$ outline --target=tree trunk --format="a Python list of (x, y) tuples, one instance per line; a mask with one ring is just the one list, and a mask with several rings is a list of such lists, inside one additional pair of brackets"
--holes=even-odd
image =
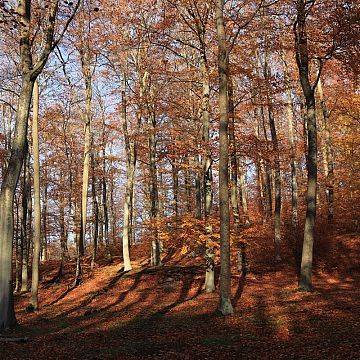
[(191, 189), (192, 187), (191, 182), (189, 158), (190, 157), (186, 156), (185, 161), (184, 178), (185, 191), (186, 203), (186, 209), (188, 213), (190, 213), (192, 209), (191, 203), (192, 205), (191, 196)]
[(21, 230), (20, 229), (20, 212), (19, 210), (20, 206), (19, 201), (20, 203), (20, 196), (15, 196), (16, 210), (15, 214), (16, 216), (15, 236), (15, 273), (16, 280), (15, 281), (15, 292), (20, 292), (21, 284), (21, 272), (22, 256), (22, 252), (21, 247), (19, 242)]
[(298, 194), (297, 173), (297, 169), (296, 152), (294, 134), (294, 127), (293, 123), (294, 119), (294, 111), (292, 97), (291, 89), (291, 85), (289, 77), (289, 72), (286, 60), (284, 54), (282, 54), (282, 60), (284, 64), (284, 72), (285, 84), (288, 101), (286, 108), (287, 109), (288, 131), (289, 142), (290, 146), (291, 164), (291, 174), (292, 206), (292, 228), (293, 236), (296, 236), (298, 228)]
[[(307, 14), (306, 7), (306, 2), (303, 0), (297, 0), (297, 21), (294, 29), (295, 37), (296, 58), (299, 72), (299, 76), (305, 100), (306, 107), (305, 120), (307, 127), (308, 148), (307, 155), (307, 161), (308, 179), (306, 205), (307, 205), (304, 234), (299, 286), (302, 290), (309, 291), (312, 289), (312, 274), (313, 248), (315, 228), (316, 210), (317, 178), (317, 128), (315, 106), (315, 97), (314, 92), (317, 84), (313, 85), (310, 84), (308, 42), (306, 28), (306, 18)], [(321, 71), (319, 69), (319, 77)]]
[(103, 231), (105, 243), (108, 248), (108, 255), (111, 256), (110, 252), (109, 241), (109, 215), (107, 203), (108, 199), (107, 192), (106, 171), (106, 165), (105, 142), (103, 145), (103, 167), (102, 188), (102, 211), (104, 227), (104, 233)]
[(269, 103), (269, 119), (271, 134), (272, 141), (275, 158), (275, 177), (274, 182), (275, 198), (274, 221), (275, 243), (275, 260), (280, 262), (281, 258), (280, 252), (281, 240), (281, 179), (280, 160), (279, 151), (275, 121), (273, 114), (272, 106)]
[(268, 89), (267, 96), (267, 103), (269, 124), (272, 144), (272, 148), (274, 155), (274, 191), (275, 195), (274, 218), (274, 232), (275, 254), (275, 261), (281, 261), (280, 249), (281, 245), (281, 179), (280, 158), (278, 140), (275, 121), (272, 100), (270, 97), (269, 93), (272, 89), (270, 83), (271, 76), (271, 72), (268, 66), (268, 56), (267, 49), (265, 49), (265, 58), (264, 73), (264, 77), (267, 82)]
[[(266, 210), (266, 214), (269, 219), (272, 215), (273, 211), (272, 196), (273, 193), (272, 188), (272, 184), (271, 167), (268, 160), (264, 160), (264, 187)], [(267, 152), (269, 152), (270, 148), (269, 150), (267, 131), (265, 121), (265, 115), (263, 106), (262, 105), (260, 109), (261, 113), (262, 126), (263, 128), (264, 138), (266, 145)]]
[(93, 240), (93, 244), (91, 264), (91, 269), (93, 269), (96, 261), (97, 259), (98, 243), (99, 231), (99, 206), (97, 196), (96, 182), (95, 171), (95, 156), (93, 153), (91, 156), (92, 173), (91, 182), (92, 199), (93, 217), (94, 227)]
[(199, 154), (195, 159), (195, 161), (200, 165), (196, 168), (195, 173), (195, 203), (196, 201), (195, 208), (195, 215), (196, 219), (201, 219), (202, 217), (202, 201), (201, 182), (201, 173), (200, 175), (201, 169), (200, 171), (201, 158)]
[(65, 212), (65, 208), (63, 203), (63, 199), (60, 199), (59, 210), (60, 233), (60, 240), (61, 254), (61, 258), (62, 262), (70, 258), (69, 257), (67, 242), (67, 238), (68, 236), (66, 226)]
[(331, 135), (329, 127), (329, 113), (323, 93), (322, 82), (320, 78), (317, 87), (321, 109), (322, 110), (323, 122), (324, 139), (322, 141), (322, 145), (323, 161), (325, 177), (326, 185), (326, 197), (327, 201), (328, 211), (327, 217), (329, 222), (332, 222), (334, 215), (334, 165), (332, 143)]
[(38, 297), (39, 275), (39, 267), (41, 243), (41, 213), (40, 190), (40, 171), (39, 148), (38, 122), (39, 114), (39, 90), (38, 81), (35, 81), (34, 87), (33, 104), (33, 119), (32, 128), (33, 150), (33, 156), (34, 160), (33, 164), (34, 172), (34, 223), (33, 250), (32, 273), (31, 294), (30, 303), (34, 310), (38, 310)]
[[(203, 134), (202, 139), (204, 143), (205, 149), (205, 154), (203, 158), (203, 170), (204, 178), (203, 182), (204, 200), (204, 212), (205, 218), (209, 216), (211, 212), (213, 194), (212, 193), (212, 161), (209, 141), (210, 129), (210, 115), (209, 111), (210, 93), (210, 88), (209, 71), (206, 57), (205, 53), (203, 53), (200, 60), (201, 64), (202, 92), (202, 116)], [(201, 218), (201, 213), (200, 215), (198, 210), (198, 218)]]
[(161, 260), (160, 256), (161, 254), (160, 243), (158, 237), (158, 233), (157, 224), (159, 213), (159, 199), (157, 177), (156, 154), (156, 117), (154, 112), (151, 112), (149, 118), (149, 123), (151, 127), (149, 137), (149, 148), (150, 180), (150, 200), (151, 204), (150, 215), (151, 218), (154, 223), (155, 231), (155, 238), (152, 243), (152, 266), (161, 266)]
[(281, 207), (282, 203), (281, 192), (281, 178), (280, 159), (278, 139), (277, 134), (272, 101), (271, 96), (272, 88), (270, 83), (271, 77), (271, 71), (268, 65), (268, 52), (265, 48), (265, 54), (264, 77), (267, 82), (268, 89), (267, 96), (267, 102), (269, 123), (272, 145), (272, 149), (274, 153), (274, 191), (275, 195), (274, 218), (274, 232), (275, 254), (275, 261), (281, 261)]
[(122, 247), (123, 253), (124, 271), (128, 271), (132, 270), (130, 255), (130, 248), (132, 216), (132, 202), (134, 183), (135, 172), (136, 162), (136, 151), (135, 144), (134, 140), (130, 139), (128, 130), (126, 104), (125, 92), (123, 90), (122, 94), (122, 98), (123, 102), (122, 107), (122, 116), (125, 145), (127, 159), (126, 164), (126, 189), (124, 205), (124, 211)]
[[(259, 212), (262, 216), (262, 222), (265, 223), (266, 217), (266, 202), (264, 186), (264, 179), (265, 175), (264, 166), (264, 162), (261, 149), (258, 151), (257, 168), (257, 176), (259, 200), (258, 203)], [(255, 137), (259, 143), (260, 141), (260, 131), (261, 113), (261, 109), (258, 107), (256, 107), (254, 113), (256, 121), (254, 128)]]
[(244, 219), (243, 218), (243, 223), (246, 227), (250, 225), (249, 211), (248, 208), (247, 192), (246, 175), (246, 171), (244, 163), (240, 160), (238, 160), (238, 164), (239, 184), (239, 192), (241, 203), (242, 210)]
[(13, 225), (13, 209), (14, 195), (24, 158), (26, 153), (27, 135), (28, 119), (34, 83), (31, 79), (29, 75), (23, 75), (22, 80), (22, 88), (18, 103), (15, 132), (8, 167), (4, 175), (1, 186), (0, 199), (0, 292), (2, 295), (0, 298), (0, 329), (10, 327), (16, 324), (15, 314), (13, 305), (12, 272), (12, 255)]
[(86, 233), (88, 192), (89, 183), (90, 163), (91, 152), (92, 136), (92, 111), (91, 107), (92, 99), (92, 78), (90, 64), (90, 58), (89, 49), (86, 49), (81, 55), (82, 69), (85, 81), (85, 108), (84, 141), (84, 156), (83, 167), (82, 186), (81, 209), (81, 215), (79, 247), (79, 252), (80, 256), (84, 255)]
[(44, 171), (43, 198), (42, 215), (42, 246), (41, 250), (42, 254), (41, 257), (42, 261), (47, 261), (48, 259), (47, 237), (47, 211), (48, 193), (47, 176), (47, 172), (46, 168), (42, 171)]
[(179, 172), (176, 160), (175, 160), (171, 163), (172, 169), (173, 191), (174, 215), (177, 220), (179, 216)]
[(28, 264), (29, 260), (30, 238), (30, 234), (28, 230), (29, 198), (31, 202), (31, 193), (29, 160), (30, 156), (28, 152), (28, 143), (25, 148), (27, 148), (24, 160), (23, 173), (24, 173), (23, 178), (22, 201), (22, 208), (21, 231), (21, 239), (22, 261), (21, 289), (21, 292), (28, 292)]
[(219, 193), (220, 215), (220, 259), (221, 263), (220, 282), (220, 299), (219, 310), (224, 315), (233, 314), (233, 308), (231, 302), (231, 278), (230, 255), (230, 216), (229, 207), (228, 184), (228, 171), (229, 155), (228, 132), (228, 53), (226, 41), (226, 36), (223, 12), (224, 8), (224, 0), (217, 0), (216, 5), (216, 21), (218, 45), (218, 61), (219, 83), (219, 102), (220, 118), (219, 141), (219, 152), (220, 156), (219, 165)]
[(229, 130), (230, 152), (230, 195), (231, 203), (233, 211), (234, 222), (237, 230), (240, 223), (239, 205), (238, 198), (238, 169), (235, 133), (235, 108), (233, 98), (233, 88), (231, 79), (229, 79), (228, 89), (229, 105)]

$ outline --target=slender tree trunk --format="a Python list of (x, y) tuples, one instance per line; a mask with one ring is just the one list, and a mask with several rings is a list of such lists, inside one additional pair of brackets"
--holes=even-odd
[[(262, 221), (264, 224), (266, 217), (266, 211), (265, 204), (266, 200), (265, 198), (264, 183), (263, 178), (264, 180), (264, 162), (261, 149), (258, 151), (257, 168), (257, 176), (259, 200), (258, 202), (259, 212), (262, 216)], [(254, 112), (254, 116), (256, 120), (255, 124), (254, 129), (255, 136), (258, 142), (260, 142), (260, 130), (261, 112), (260, 108), (256, 107)]]
[(157, 178), (156, 155), (156, 120), (155, 113), (151, 111), (149, 118), (149, 123), (151, 127), (149, 138), (149, 148), (150, 180), (150, 200), (151, 204), (150, 215), (153, 222), (155, 222), (155, 239), (152, 243), (152, 266), (161, 266), (161, 260), (160, 256), (161, 254), (160, 243), (158, 237), (158, 233), (157, 224), (159, 212), (159, 199)]
[(135, 184), (135, 170), (134, 173), (134, 177), (133, 184), (132, 188), (133, 188), (131, 196), (131, 201), (130, 220), (130, 243), (131, 245), (135, 245), (136, 243), (136, 228), (135, 230), (136, 223), (136, 217), (135, 198), (135, 193), (136, 189)]
[(96, 155), (92, 154), (91, 159), (92, 170), (91, 183), (92, 196), (93, 218), (94, 223), (93, 244), (91, 266), (92, 270), (94, 267), (95, 263), (97, 259), (98, 244), (99, 230), (99, 206), (97, 196), (96, 182), (95, 171), (95, 156)]
[(192, 208), (191, 203), (192, 205), (191, 196), (191, 182), (189, 158), (190, 157), (186, 156), (185, 161), (184, 178), (185, 189), (186, 207), (187, 212), (190, 213)]
[(319, 98), (323, 119), (323, 125), (324, 137), (322, 141), (322, 146), (323, 160), (324, 170), (326, 182), (326, 195), (328, 210), (328, 221), (332, 222), (334, 215), (334, 165), (332, 143), (331, 135), (329, 125), (329, 113), (323, 93), (323, 88), (321, 79), (320, 78), (317, 87)]
[[(195, 215), (196, 219), (201, 219), (202, 217), (202, 199), (201, 182), (200, 165), (195, 171)], [(200, 156), (201, 155), (197, 156), (195, 160), (199, 165), (201, 164), (201, 160)]]
[(90, 58), (89, 49), (86, 49), (81, 55), (82, 69), (85, 81), (85, 108), (84, 141), (84, 156), (83, 167), (82, 186), (81, 209), (81, 215), (79, 247), (79, 255), (82, 256), (84, 255), (86, 232), (87, 216), (88, 193), (90, 166), (92, 136), (92, 112), (91, 108), (92, 98), (92, 78), (90, 64)]
[(179, 215), (179, 177), (178, 173), (179, 173), (178, 167), (176, 161), (177, 160), (174, 160), (171, 165), (172, 166), (172, 170), (173, 190), (173, 194), (174, 210), (175, 218), (178, 219)]
[(60, 231), (60, 237), (61, 257), (61, 261), (63, 262), (69, 258), (67, 243), (67, 231), (66, 227), (65, 210), (64, 206), (63, 201), (64, 200), (60, 199), (59, 210)]
[(280, 262), (281, 258), (280, 252), (281, 240), (281, 179), (280, 160), (278, 142), (275, 121), (273, 114), (272, 106), (269, 104), (269, 119), (272, 141), (275, 158), (275, 177), (274, 181), (275, 197), (274, 222), (275, 240), (275, 260)]
[(238, 160), (238, 166), (239, 188), (239, 192), (244, 219), (243, 222), (245, 226), (249, 226), (250, 224), (249, 212), (248, 207), (247, 190), (246, 177), (246, 173), (245, 164), (240, 160)]
[[(103, 211), (102, 209), (104, 227), (104, 231), (105, 245), (106, 243), (109, 248), (109, 215), (107, 203), (108, 199), (107, 191), (106, 172), (106, 158), (105, 145), (105, 141), (103, 141), (103, 167), (102, 188), (102, 205)], [(110, 252), (110, 248), (109, 251), (109, 255), (111, 255)]]
[(47, 236), (47, 211), (48, 193), (47, 176), (47, 172), (46, 168), (43, 170), (44, 174), (43, 194), (43, 198), (42, 215), (42, 247), (41, 252), (42, 250), (42, 254), (41, 258), (44, 262), (48, 260)]
[(22, 252), (21, 247), (19, 241), (21, 232), (20, 225), (20, 212), (19, 210), (20, 206), (19, 201), (20, 203), (20, 196), (16, 196), (18, 197), (15, 197), (16, 209), (16, 215), (15, 238), (15, 246), (16, 254), (15, 271), (16, 281), (15, 288), (15, 292), (20, 292), (21, 286), (21, 276)]
[(136, 161), (135, 157), (134, 144), (131, 144), (130, 154), (127, 165), (127, 173), (126, 192), (124, 206), (124, 214), (123, 237), (123, 253), (124, 267), (124, 271), (128, 271), (132, 269), (130, 254), (129, 248), (130, 248), (131, 225), (132, 221), (131, 215), (131, 200), (134, 184), (135, 165)]
[(293, 236), (296, 236), (298, 228), (298, 192), (297, 173), (297, 169), (296, 152), (294, 134), (294, 111), (291, 90), (291, 86), (289, 76), (289, 72), (286, 60), (284, 54), (282, 54), (282, 58), (284, 65), (284, 74), (285, 82), (287, 97), (288, 102), (286, 107), (287, 111), (288, 129), (288, 135), (290, 147), (291, 163), (291, 174), (292, 206), (292, 228)]
[[(209, 71), (206, 56), (204, 52), (200, 58), (201, 64), (202, 90), (202, 114), (203, 134), (202, 138), (206, 150), (203, 159), (203, 168), (204, 178), (203, 182), (204, 196), (204, 212), (205, 218), (209, 216), (211, 212), (213, 194), (212, 191), (212, 161), (209, 140), (210, 142), (210, 114), (209, 110), (210, 102), (210, 88)], [(199, 210), (198, 212), (198, 218), (202, 218)], [(202, 201), (197, 201), (197, 207), (199, 204)]]
[(217, 0), (216, 5), (216, 18), (218, 45), (219, 98), (220, 119), (219, 140), (219, 151), (220, 155), (219, 168), (219, 193), (220, 215), (220, 259), (221, 263), (220, 282), (220, 299), (219, 310), (224, 315), (233, 314), (233, 308), (231, 302), (231, 278), (230, 255), (230, 216), (229, 207), (228, 184), (229, 143), (228, 140), (228, 69), (228, 53), (226, 41), (226, 36), (223, 12), (224, 8), (224, 0)]
[(114, 193), (114, 185), (113, 181), (114, 180), (110, 181), (110, 197), (108, 205), (108, 208), (110, 208), (111, 222), (111, 233), (113, 241), (114, 242), (115, 242), (117, 231), (117, 224), (115, 211), (114, 200), (115, 202)]
[(33, 250), (32, 273), (31, 294), (30, 303), (36, 311), (38, 308), (38, 298), (39, 276), (39, 267), (41, 243), (41, 213), (40, 190), (40, 171), (39, 148), (38, 122), (39, 114), (39, 90), (38, 81), (35, 81), (34, 87), (33, 104), (33, 118), (32, 129), (33, 151), (33, 156), (34, 160), (33, 164), (34, 172), (34, 230), (33, 243), (34, 245)]
[[(213, 195), (212, 184), (212, 160), (210, 146), (210, 114), (209, 110), (210, 102), (210, 86), (209, 71), (206, 56), (205, 49), (203, 49), (201, 60), (202, 94), (202, 119), (203, 131), (202, 138), (205, 148), (205, 153), (203, 159), (203, 185), (204, 197), (203, 195), (204, 202), (205, 230), (207, 237), (205, 248), (205, 264), (206, 268), (204, 289), (208, 293), (215, 291), (215, 252), (213, 247), (209, 245), (212, 228), (209, 223), (209, 219), (211, 212)], [(201, 212), (199, 208), (201, 205), (201, 200), (200, 196), (197, 200), (197, 218), (201, 218)]]
[[(29, 156), (28, 149), (24, 159), (24, 167), (23, 185), (22, 204), (22, 212), (21, 235), (22, 263), (21, 292), (28, 292), (28, 264), (29, 260), (30, 240), (30, 234), (28, 226), (29, 217), (28, 219), (29, 211), (29, 198), (31, 202), (30, 168)], [(25, 146), (28, 147), (28, 145)]]
[(132, 216), (132, 202), (134, 183), (135, 172), (136, 162), (136, 151), (135, 144), (134, 140), (131, 140), (128, 132), (126, 100), (125, 96), (125, 92), (123, 90), (122, 95), (123, 102), (122, 107), (122, 119), (126, 153), (127, 158), (126, 165), (126, 189), (124, 205), (123, 236), (122, 240), (122, 244), (124, 267), (124, 271), (128, 271), (132, 270), (132, 266), (130, 256), (130, 248)]
[[(316, 86), (310, 84), (308, 41), (306, 29), (306, 16), (307, 18), (306, 3), (304, 0), (297, 0), (297, 22), (294, 28), (295, 38), (296, 58), (299, 72), (299, 76), (305, 100), (306, 107), (305, 120), (307, 127), (308, 148), (307, 155), (307, 164), (308, 176), (307, 195), (306, 202), (307, 206), (305, 222), (304, 236), (299, 284), (300, 288), (309, 292), (312, 288), (312, 275), (313, 247), (315, 230), (316, 208), (317, 180), (317, 127), (315, 107), (315, 90)], [(320, 77), (320, 69), (318, 74)]]
[[(272, 190), (272, 184), (271, 167), (268, 160), (265, 160), (264, 163), (264, 190), (266, 202), (265, 201), (266, 207), (266, 213), (269, 219), (272, 215), (273, 211), (272, 196), (273, 191)], [(268, 143), (269, 143), (265, 121), (265, 115), (263, 106), (262, 105), (260, 109), (261, 113), (262, 126), (263, 128), (264, 138), (266, 145), (267, 152), (269, 152), (270, 151)]]
[(228, 89), (229, 105), (229, 130), (230, 152), (230, 196), (233, 212), (234, 222), (237, 229), (241, 221), (240, 220), (238, 196), (238, 166), (236, 146), (235, 131), (235, 108), (233, 98), (233, 88), (231, 79), (229, 79)]
[[(267, 103), (269, 123), (272, 145), (272, 149), (274, 153), (274, 189), (275, 195), (274, 218), (274, 232), (275, 254), (275, 261), (281, 261), (280, 249), (281, 247), (281, 200), (281, 178), (280, 159), (278, 139), (277, 134), (272, 101), (268, 93), (267, 98)], [(268, 57), (267, 50), (265, 50), (265, 55), (264, 76), (265, 80), (267, 80), (269, 91), (271, 91), (271, 86), (269, 83), (271, 77), (271, 73), (268, 64)]]

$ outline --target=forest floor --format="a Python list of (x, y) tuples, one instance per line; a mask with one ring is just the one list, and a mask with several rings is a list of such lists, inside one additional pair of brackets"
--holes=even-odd
[(0, 359), (7, 359), (346, 359), (360, 359), (360, 236), (355, 234), (331, 234), (322, 238), (321, 246), (317, 246), (315, 255), (317, 259), (314, 274), (314, 291), (309, 293), (299, 292), (297, 288), (297, 275), (291, 260), (274, 265), (271, 258), (271, 237), (264, 240), (261, 234), (254, 234), (253, 243), (264, 250), (250, 253), (251, 271), (245, 279), (233, 272), (233, 301), (235, 312), (234, 316), (224, 317), (217, 313), (218, 295), (202, 293), (203, 277), (203, 268), (194, 261), (170, 260), (158, 269), (145, 266), (146, 258), (138, 257), (131, 272), (123, 273), (119, 259), (100, 265), (84, 279), (84, 283), (72, 290), (68, 289), (74, 264), (65, 268), (65, 278), (58, 284), (46, 283), (57, 271), (59, 262), (50, 262), (44, 265), (42, 285), (40, 289), (40, 311), (28, 314), (25, 310), (30, 295), (26, 294), (16, 297), (16, 308), (19, 328), (6, 336), (28, 338), (25, 343), (14, 343), (0, 342)]

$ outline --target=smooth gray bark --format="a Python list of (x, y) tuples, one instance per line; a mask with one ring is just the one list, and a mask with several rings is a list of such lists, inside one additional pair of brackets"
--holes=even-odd
[(220, 299), (219, 310), (224, 315), (228, 315), (233, 314), (233, 307), (231, 303), (231, 278), (230, 255), (230, 218), (228, 188), (229, 183), (228, 174), (229, 152), (228, 129), (229, 118), (228, 111), (228, 62), (229, 64), (224, 19), (224, 0), (217, 0), (216, 5), (216, 23), (218, 47), (218, 63), (219, 85), (219, 102), (220, 118), (219, 141), (219, 151), (220, 155), (219, 166), (219, 194), (220, 216), (220, 260), (221, 264), (220, 279)]

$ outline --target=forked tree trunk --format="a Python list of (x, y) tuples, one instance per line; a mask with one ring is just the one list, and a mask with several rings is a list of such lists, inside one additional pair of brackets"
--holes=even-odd
[(33, 248), (32, 274), (31, 293), (30, 303), (34, 310), (38, 310), (38, 297), (39, 275), (39, 267), (41, 243), (41, 213), (40, 190), (40, 171), (39, 148), (38, 122), (39, 116), (39, 90), (38, 81), (35, 81), (34, 87), (33, 104), (32, 141), (33, 139), (33, 150), (34, 188), (34, 225)]
[(217, 0), (216, 5), (216, 22), (218, 45), (219, 98), (220, 121), (219, 138), (219, 152), (220, 156), (219, 165), (219, 193), (220, 215), (220, 259), (221, 263), (220, 282), (220, 299), (219, 310), (224, 315), (233, 314), (233, 307), (231, 303), (231, 278), (230, 255), (230, 216), (229, 207), (228, 184), (229, 143), (228, 138), (228, 53), (226, 41), (226, 36), (223, 11), (224, 11), (224, 0)]
[[(302, 0), (297, 0), (297, 20), (294, 28), (295, 38), (296, 58), (299, 72), (299, 76), (306, 104), (305, 121), (307, 125), (307, 132), (308, 144), (307, 159), (308, 181), (306, 202), (307, 206), (305, 222), (304, 236), (299, 284), (300, 288), (306, 291), (312, 290), (312, 276), (313, 248), (315, 228), (316, 210), (317, 178), (317, 127), (315, 107), (315, 89), (317, 84), (311, 85), (310, 80), (308, 42), (306, 27), (306, 19), (307, 15), (306, 6), (306, 1)], [(321, 70), (320, 68), (318, 76), (320, 76)]]

